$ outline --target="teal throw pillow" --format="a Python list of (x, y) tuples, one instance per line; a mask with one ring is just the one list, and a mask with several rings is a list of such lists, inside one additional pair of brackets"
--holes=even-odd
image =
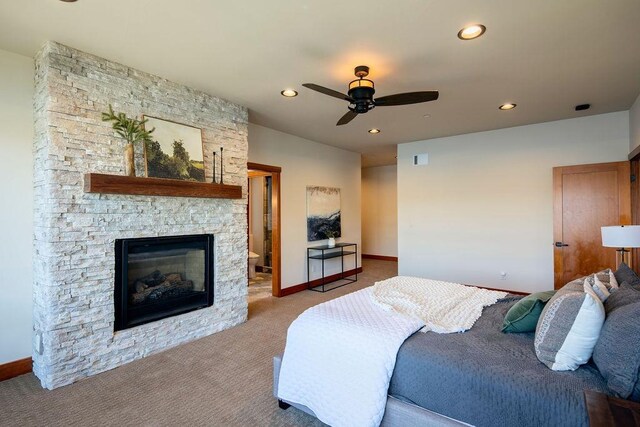
[(511, 307), (505, 317), (503, 324), (502, 331), (506, 333), (513, 333), (534, 332), (539, 318), (545, 305), (555, 293), (557, 291), (545, 291), (531, 294), (523, 298)]

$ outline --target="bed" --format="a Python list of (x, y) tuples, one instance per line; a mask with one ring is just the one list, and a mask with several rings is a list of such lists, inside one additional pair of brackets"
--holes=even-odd
[(559, 372), (550, 370), (537, 359), (533, 345), (534, 333), (506, 334), (500, 330), (507, 311), (519, 298), (504, 298), (491, 306), (485, 308), (483, 314), (473, 327), (465, 333), (445, 335), (430, 333), (415, 333), (400, 348), (389, 389), (389, 395), (479, 427), (499, 425), (508, 426), (575, 426), (588, 424), (583, 391), (589, 389), (606, 393), (606, 384), (596, 367), (591, 364), (584, 365), (574, 371)]
[[(607, 393), (606, 383), (594, 365), (586, 364), (574, 371), (560, 372), (550, 370), (537, 359), (533, 346), (534, 333), (508, 334), (500, 332), (505, 313), (522, 297), (508, 296), (487, 307), (471, 329), (459, 334), (414, 333), (399, 347), (389, 386), (382, 426), (436, 425), (515, 426), (523, 427), (528, 426), (589, 425), (583, 394), (586, 389)], [(278, 396), (281, 357), (275, 357), (274, 362), (274, 396)], [(307, 406), (280, 400), (281, 408), (290, 404), (315, 416)]]

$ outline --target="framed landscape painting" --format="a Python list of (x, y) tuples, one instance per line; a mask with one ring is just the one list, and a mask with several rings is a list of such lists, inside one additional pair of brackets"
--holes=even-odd
[(201, 129), (153, 117), (145, 116), (148, 121), (145, 125), (146, 129), (156, 128), (151, 135), (153, 141), (146, 143), (145, 148), (146, 174), (149, 177), (205, 182), (202, 136)]
[(314, 241), (327, 239), (332, 237), (337, 238), (341, 236), (341, 204), (340, 189), (336, 188), (315, 186), (307, 186), (307, 227), (308, 241)]

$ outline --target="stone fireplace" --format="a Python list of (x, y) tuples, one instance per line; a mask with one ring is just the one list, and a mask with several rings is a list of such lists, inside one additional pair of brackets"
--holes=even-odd
[[(128, 67), (49, 41), (36, 56), (34, 169), (35, 207), (34, 262), (34, 371), (45, 388), (59, 387), (177, 345), (229, 328), (246, 320), (247, 265), (246, 216), (247, 109), (204, 93)], [(213, 152), (224, 146), (225, 162), (225, 183), (242, 186), (242, 199), (230, 199), (89, 193), (84, 191), (84, 176), (88, 173), (124, 175), (124, 142), (115, 136), (109, 124), (101, 121), (101, 114), (109, 106), (130, 116), (149, 115), (202, 129), (205, 174), (207, 182), (211, 182)], [(174, 245), (176, 237), (204, 236), (204, 243)], [(144, 152), (138, 147), (136, 153), (137, 171), (144, 171)], [(128, 256), (126, 278), (117, 262), (124, 250)], [(148, 311), (154, 305), (162, 312), (159, 317)], [(153, 246), (153, 241), (170, 244), (164, 248)], [(184, 303), (175, 311), (171, 305), (178, 302)], [(132, 305), (124, 307), (123, 298)]]

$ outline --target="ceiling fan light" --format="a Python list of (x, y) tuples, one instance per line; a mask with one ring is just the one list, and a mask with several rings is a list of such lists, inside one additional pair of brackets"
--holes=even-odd
[(351, 90), (355, 88), (359, 88), (363, 87), (370, 88), (374, 89), (374, 83), (372, 80), (361, 78), (362, 79), (357, 79), (350, 82), (349, 85), (349, 90)]
[(486, 26), (479, 24), (473, 24), (475, 25), (470, 25), (461, 29), (458, 33), (458, 37), (462, 40), (471, 40), (479, 37), (483, 35), (486, 30)]

